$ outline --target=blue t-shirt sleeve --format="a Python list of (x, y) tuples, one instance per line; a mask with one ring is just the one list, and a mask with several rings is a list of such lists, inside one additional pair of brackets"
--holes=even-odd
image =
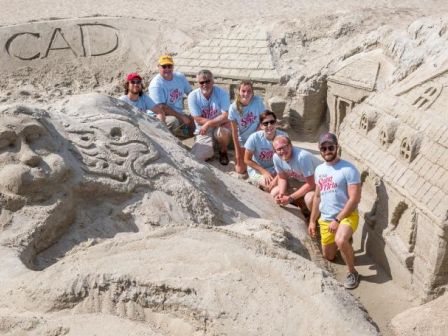
[(348, 166), (350, 167), (345, 168), (344, 171), (348, 186), (349, 185), (356, 184), (360, 184), (361, 182), (360, 174), (357, 168), (353, 166), (352, 167)]
[(281, 159), (279, 158), (277, 154), (274, 154), (273, 156), (273, 160), (275, 171), (278, 173), (280, 173), (284, 171), (282, 167)]
[(192, 88), (188, 81), (184, 75), (182, 75), (183, 80), (184, 84), (183, 83), (184, 89), (184, 93), (188, 95), (188, 94), (192, 92)]
[(201, 110), (199, 105), (197, 102), (195, 91), (192, 91), (188, 96), (188, 105), (191, 115), (199, 117), (200, 115), (201, 117)]
[(228, 112), (229, 110), (230, 103), (230, 99), (229, 95), (226, 91), (222, 90), (220, 90), (221, 94), (221, 111), (224, 112)]
[(249, 137), (246, 141), (244, 145), (244, 147), (253, 153), (254, 153), (256, 148), (255, 147), (256, 138), (255, 137), (255, 133), (249, 136)]
[(230, 105), (229, 109), (228, 113), (229, 111), (228, 119), (232, 121), (238, 121), (238, 115), (237, 117), (238, 111), (236, 107), (235, 103), (234, 103)]
[(148, 89), (148, 94), (155, 104), (166, 104), (167, 102), (167, 97), (165, 91), (162, 87), (157, 85), (157, 83), (154, 83), (154, 85), (150, 85)]
[(266, 110), (265, 106), (262, 99), (261, 98), (257, 96), (258, 99), (257, 100), (258, 105), (257, 108), (258, 112), (258, 116)]
[(314, 164), (314, 157), (309, 153), (305, 153), (301, 159), (302, 161), (303, 172), (303, 176), (306, 177), (313, 176), (314, 174), (315, 169)]
[(154, 102), (149, 96), (145, 95), (141, 96), (143, 97), (144, 102), (146, 109), (147, 109), (151, 110), (156, 104)]

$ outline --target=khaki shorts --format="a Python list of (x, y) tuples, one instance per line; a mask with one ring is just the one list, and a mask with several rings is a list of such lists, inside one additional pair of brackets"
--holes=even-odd
[(207, 134), (203, 135), (197, 134), (195, 137), (195, 142), (192, 147), (191, 152), (194, 155), (200, 160), (204, 161), (209, 159), (214, 156), (214, 145), (217, 139), (222, 136), (222, 132), (226, 132), (226, 133), (230, 134), (230, 129), (221, 126), (208, 130)]

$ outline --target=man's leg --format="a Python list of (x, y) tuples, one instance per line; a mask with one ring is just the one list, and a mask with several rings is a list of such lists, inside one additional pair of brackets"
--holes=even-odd
[(335, 241), (335, 234), (329, 231), (328, 228), (330, 222), (320, 219), (318, 221), (320, 229), (321, 241), (322, 251), (324, 258), (332, 262), (335, 258), (337, 250), (337, 247)]
[(227, 165), (229, 162), (227, 151), (228, 147), (231, 137), (231, 130), (228, 128), (221, 126), (216, 128), (214, 132), (214, 136), (219, 146), (220, 156), (219, 160), (222, 165)]
[(204, 135), (199, 135), (201, 134), (196, 135), (195, 140), (195, 142), (192, 147), (191, 152), (196, 158), (200, 160), (205, 161), (213, 157), (214, 155), (213, 143), (213, 139), (210, 133), (212, 132), (208, 132), (208, 134)]
[(353, 248), (350, 242), (352, 236), (358, 225), (359, 217), (358, 213), (354, 212), (348, 217), (343, 219), (337, 230), (335, 240), (336, 244), (341, 252), (345, 262), (348, 268), (349, 273), (347, 274), (347, 278), (344, 284), (345, 288), (349, 289), (353, 289), (357, 287), (359, 282), (359, 275), (355, 268), (355, 258)]

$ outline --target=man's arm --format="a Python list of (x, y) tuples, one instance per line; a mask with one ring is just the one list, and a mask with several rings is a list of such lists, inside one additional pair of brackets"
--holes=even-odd
[(212, 119), (208, 119), (200, 116), (195, 116), (193, 117), (196, 122), (201, 126), (200, 134), (206, 134), (209, 128), (212, 128), (217, 127), (223, 124), (228, 122), (228, 115), (227, 111), (223, 111), (220, 115)]
[[(312, 174), (311, 176), (305, 177), (305, 183), (297, 190), (288, 196), (289, 195), (285, 195), (280, 190), (279, 197), (280, 203), (285, 205), (304, 196), (310, 191), (314, 190), (316, 185), (315, 184), (314, 177)], [(285, 191), (286, 193), (286, 188)]]
[(308, 232), (310, 236), (315, 237), (316, 235), (316, 223), (320, 214), (319, 209), (320, 201), (321, 201), (319, 185), (316, 185), (313, 201), (312, 205), (312, 209), (310, 217), (310, 219), (308, 227)]

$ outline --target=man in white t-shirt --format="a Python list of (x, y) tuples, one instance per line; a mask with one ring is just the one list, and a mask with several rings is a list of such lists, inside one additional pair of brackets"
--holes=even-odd
[(276, 198), (276, 202), (281, 205), (285, 205), (291, 203), (297, 204), (306, 216), (312, 208), (312, 202), (315, 188), (314, 177), (315, 168), (322, 162), (308, 151), (291, 145), (291, 140), (285, 136), (277, 136), (273, 142), (273, 146), (275, 153), (273, 157), (274, 166), (278, 176), (278, 182), (279, 192)]
[(154, 77), (151, 81), (148, 88), (149, 96), (154, 102), (157, 108), (162, 109), (166, 119), (166, 123), (169, 129), (177, 136), (185, 136), (192, 135), (194, 128), (193, 120), (190, 116), (184, 113), (183, 108), (183, 100), (184, 96), (190, 93), (192, 89), (186, 77), (181, 72), (174, 72), (174, 65), (173, 58), (169, 55), (163, 55), (159, 57), (158, 66), (159, 74)]
[(338, 153), (338, 142), (336, 136), (331, 133), (324, 133), (319, 140), (319, 147), (321, 155), (325, 162), (318, 166), (315, 171), (316, 190), (308, 230), (311, 236), (316, 236), (316, 220), (319, 223), (323, 256), (332, 262), (339, 248), (348, 268), (348, 272), (344, 285), (346, 289), (355, 289), (359, 283), (359, 275), (355, 268), (355, 258), (353, 248), (350, 241), (358, 226), (359, 218), (357, 207), (361, 197), (361, 181), (360, 174), (356, 167), (348, 161), (340, 159)]
[(150, 97), (144, 93), (144, 86), (142, 77), (137, 73), (134, 72), (127, 75), (124, 84), (124, 95), (119, 98), (121, 100), (137, 108), (142, 112), (147, 114), (153, 117), (156, 117), (163, 122), (165, 121), (165, 116), (163, 111), (155, 105), (154, 101)]
[(190, 93), (188, 97), (188, 104), (190, 112), (193, 117), (196, 126), (195, 133), (195, 142), (192, 148), (192, 152), (199, 160), (206, 160), (214, 157), (214, 142), (219, 148), (219, 162), (223, 165), (227, 165), (229, 161), (227, 150), (231, 137), (230, 123), (228, 119), (228, 111), (230, 104), (230, 98), (228, 92), (219, 87), (214, 85), (214, 81), (213, 74), (208, 70), (201, 70), (197, 75), (197, 80), (199, 87)]

